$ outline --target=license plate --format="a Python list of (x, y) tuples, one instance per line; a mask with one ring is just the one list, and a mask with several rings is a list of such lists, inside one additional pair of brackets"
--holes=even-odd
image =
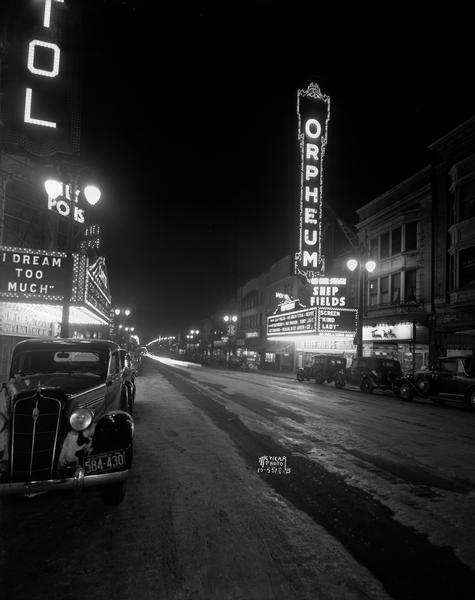
[(99, 473), (125, 467), (125, 454), (123, 450), (116, 451), (88, 457), (84, 462), (84, 466), (86, 475)]

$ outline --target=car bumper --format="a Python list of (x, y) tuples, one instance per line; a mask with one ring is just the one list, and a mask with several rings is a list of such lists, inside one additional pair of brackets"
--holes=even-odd
[(4, 483), (0, 484), (0, 495), (31, 495), (49, 491), (72, 490), (79, 491), (84, 488), (99, 486), (120, 482), (126, 480), (128, 476), (128, 470), (108, 473), (104, 473), (86, 476), (83, 468), (79, 467), (75, 472), (74, 477), (62, 479), (56, 479), (26, 482)]

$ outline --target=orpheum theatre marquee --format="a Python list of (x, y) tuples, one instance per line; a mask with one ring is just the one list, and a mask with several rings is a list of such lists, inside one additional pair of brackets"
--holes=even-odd
[(90, 264), (88, 256), (84, 253), (74, 255), (74, 279), (72, 289), (71, 284), (67, 285), (67, 255), (62, 252), (0, 246), (0, 304), (1, 330), (3, 335), (22, 336), (58, 336), (61, 321), (62, 305), (69, 290), (71, 304), (70, 313), (70, 323), (74, 325), (88, 325), (94, 327), (108, 324), (110, 311), (111, 298), (108, 286), (107, 272), (103, 258), (99, 258)]
[(354, 339), (357, 329), (358, 309), (346, 306), (346, 287), (347, 281), (345, 277), (333, 277), (325, 273), (325, 258), (322, 252), (322, 221), (323, 161), (327, 139), (327, 134), (330, 112), (330, 100), (328, 96), (323, 95), (316, 84), (310, 84), (306, 90), (298, 90), (297, 101), (298, 127), (298, 137), (301, 153), (301, 172), (299, 218), (299, 242), (298, 251), (295, 256), (295, 274), (302, 276), (311, 290), (310, 306), (305, 306), (298, 300), (293, 300), (287, 296), (276, 309), (275, 313), (267, 318), (267, 337), (275, 340), (280, 339), (295, 343), (295, 352), (300, 353), (316, 351), (355, 353)]

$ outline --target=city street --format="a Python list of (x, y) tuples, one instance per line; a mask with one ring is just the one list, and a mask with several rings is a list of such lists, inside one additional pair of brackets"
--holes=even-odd
[(124, 503), (117, 507), (104, 507), (99, 490), (74, 494), (48, 494), (32, 498), (1, 500), (1, 590), (5, 600), (105, 598), (246, 600), (475, 598), (474, 492), (475, 485), (474, 414), (459, 406), (438, 407), (425, 400), (407, 404), (387, 393), (365, 395), (360, 392), (263, 373), (219, 370), (169, 359), (146, 358), (137, 386), (134, 462)]

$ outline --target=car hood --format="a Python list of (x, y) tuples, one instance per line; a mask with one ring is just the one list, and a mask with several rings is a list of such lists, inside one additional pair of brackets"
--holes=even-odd
[(26, 391), (30, 391), (39, 389), (53, 389), (65, 394), (74, 395), (96, 387), (105, 383), (100, 377), (90, 374), (75, 374), (54, 373), (50, 374), (36, 374), (29, 376), (17, 377), (8, 383), (13, 396)]

